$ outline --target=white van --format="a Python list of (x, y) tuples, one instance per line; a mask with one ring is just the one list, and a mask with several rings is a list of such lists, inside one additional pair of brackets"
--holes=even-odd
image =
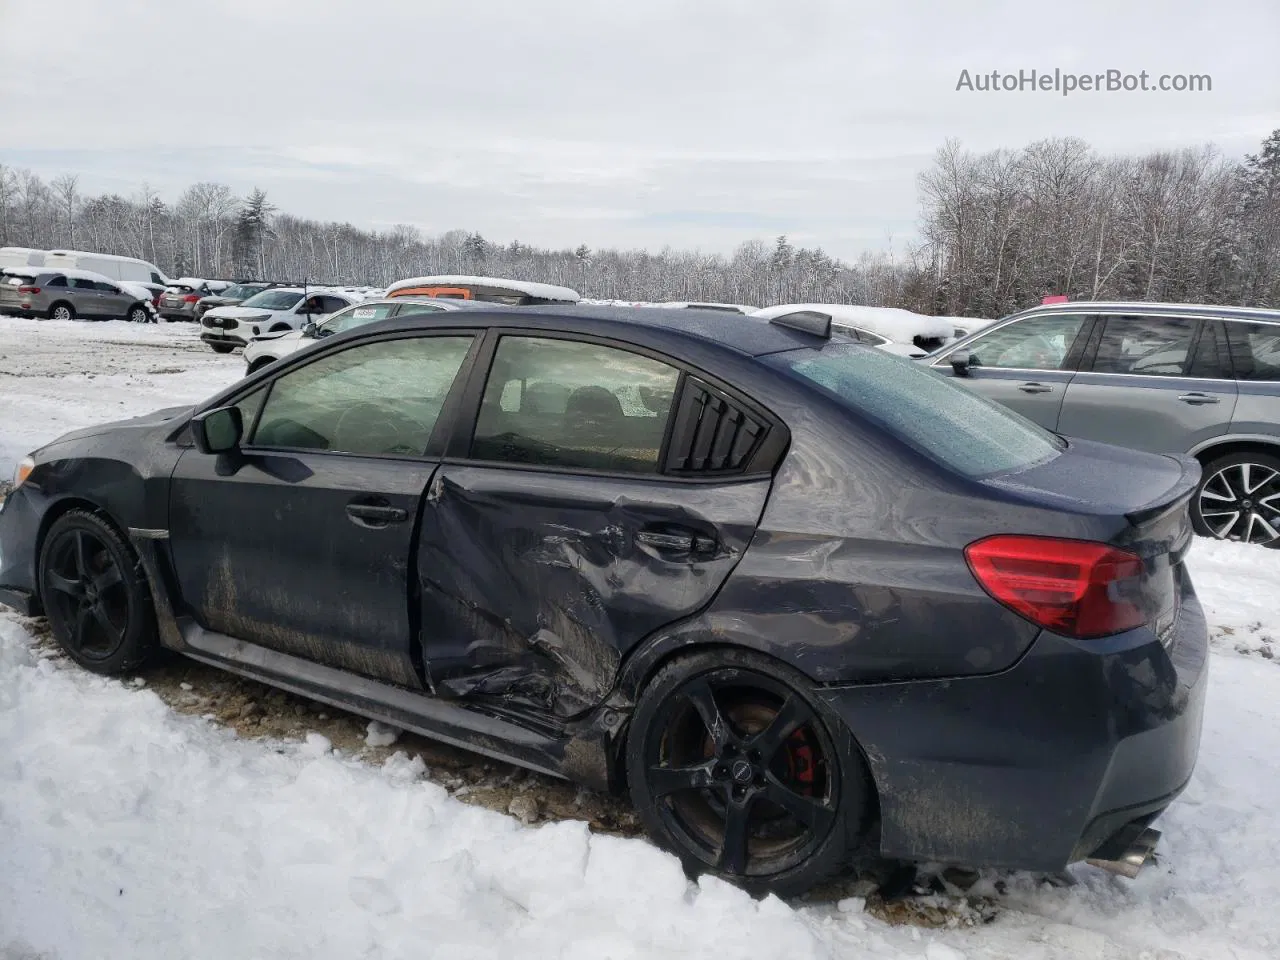
[(43, 266), (52, 269), (73, 269), (93, 271), (118, 281), (130, 281), (162, 286), (168, 286), (170, 281), (164, 273), (153, 264), (137, 258), (70, 250), (52, 250), (45, 254)]
[(39, 267), (44, 265), (46, 251), (31, 248), (19, 247), (0, 247), (0, 269), (8, 267), (26, 267), (30, 266)]

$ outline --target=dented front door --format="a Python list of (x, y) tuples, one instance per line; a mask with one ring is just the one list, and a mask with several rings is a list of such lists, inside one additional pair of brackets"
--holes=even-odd
[(559, 717), (570, 717), (600, 702), (612, 687), (621, 658), (646, 636), (705, 607), (741, 558), (755, 530), (770, 487), (769, 478), (718, 484), (648, 478), (636, 480), (514, 468), (445, 463), (434, 476), (426, 497), (418, 556), (425, 663), (433, 687), (443, 696), (492, 698)]

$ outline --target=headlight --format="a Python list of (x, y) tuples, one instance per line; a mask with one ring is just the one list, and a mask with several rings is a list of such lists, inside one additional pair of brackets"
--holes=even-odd
[(34, 468), (34, 461), (30, 456), (22, 460), (18, 465), (15, 471), (12, 485), (9, 491), (0, 490), (0, 512), (3, 511), (7, 498), (20, 486), (24, 483)]
[(18, 465), (15, 471), (12, 487), (15, 490), (23, 484), (34, 468), (34, 460), (30, 457), (25, 457)]

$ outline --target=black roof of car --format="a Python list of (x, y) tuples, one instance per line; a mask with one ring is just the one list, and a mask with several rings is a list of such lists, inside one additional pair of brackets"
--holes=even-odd
[[(649, 341), (663, 341), (672, 346), (683, 340), (713, 344), (747, 356), (757, 356), (821, 344), (828, 339), (759, 318), (717, 311), (670, 310), (640, 307), (585, 306), (578, 304), (505, 307), (490, 312), (477, 310), (459, 311), (450, 318), (450, 325), (471, 326), (509, 325), (536, 330), (561, 330), (631, 339), (643, 331)], [(375, 330), (402, 330), (440, 327), (440, 315), (425, 314), (388, 319), (357, 328), (367, 334)]]

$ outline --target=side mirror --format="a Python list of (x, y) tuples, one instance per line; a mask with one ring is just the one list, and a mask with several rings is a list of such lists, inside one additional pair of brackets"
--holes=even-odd
[(318, 324), (313, 320), (309, 320), (302, 326), (302, 333), (304, 337), (311, 338), (318, 338)]
[(237, 407), (225, 407), (198, 414), (191, 419), (191, 431), (195, 446), (202, 454), (217, 454), (237, 449), (244, 433), (241, 413)]
[(967, 377), (971, 367), (979, 366), (978, 360), (976, 355), (968, 351), (964, 351), (953, 355), (948, 359), (956, 376), (961, 377)]

